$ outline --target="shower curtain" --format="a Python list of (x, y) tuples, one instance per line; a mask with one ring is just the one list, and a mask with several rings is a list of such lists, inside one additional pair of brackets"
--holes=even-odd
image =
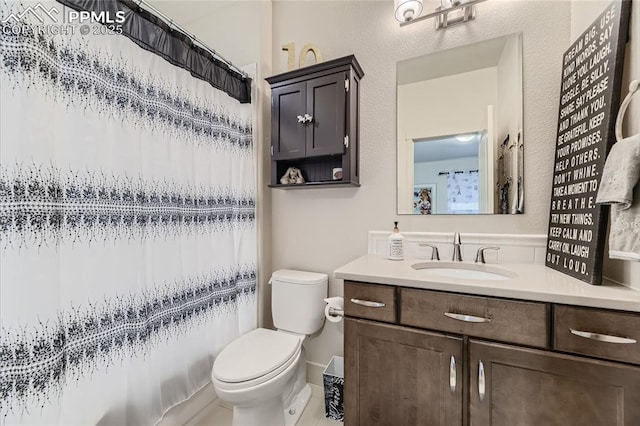
[(153, 425), (167, 408), (186, 398), (209, 381), (213, 359), (226, 343), (256, 326), (256, 252), (254, 159), (251, 104), (242, 104), (212, 85), (119, 34), (54, 34), (36, 29), (42, 10), (62, 9), (60, 2), (40, 1), (44, 8), (16, 14), (21, 30), (6, 31), (17, 19), (7, 19), (9, 12), (23, 12), (29, 4), (2, 0), (0, 52), (0, 424), (77, 425)]
[(454, 172), (449, 172), (447, 176), (447, 208), (449, 214), (470, 214), (479, 213), (479, 175), (478, 171), (456, 171)]

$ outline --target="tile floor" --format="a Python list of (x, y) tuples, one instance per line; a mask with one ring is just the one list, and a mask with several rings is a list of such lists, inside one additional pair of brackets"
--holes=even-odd
[[(302, 416), (296, 426), (337, 426), (342, 425), (342, 422), (332, 420), (325, 417), (323, 391), (322, 387), (311, 384), (312, 392), (312, 397), (304, 411)], [(195, 426), (230, 426), (232, 421), (232, 411), (230, 407), (222, 404), (215, 404), (207, 408), (197, 415), (197, 419), (193, 419), (193, 423), (189, 422)], [(255, 425), (258, 426), (270, 426), (268, 425)]]

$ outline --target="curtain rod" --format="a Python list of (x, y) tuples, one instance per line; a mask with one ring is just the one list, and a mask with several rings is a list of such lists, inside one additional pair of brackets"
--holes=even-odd
[(167, 25), (171, 28), (179, 31), (188, 37), (195, 43), (196, 43), (202, 48), (208, 51), (216, 58), (222, 61), (232, 69), (240, 74), (245, 78), (249, 77), (247, 73), (231, 63), (231, 62), (223, 57), (216, 51), (197, 38), (195, 35), (188, 32), (182, 27), (174, 22), (173, 19), (163, 13), (145, 0), (135, 0), (138, 7), (144, 6), (147, 10), (164, 20)]
[[(465, 171), (451, 171), (447, 172), (439, 172), (438, 175), (458, 174), (466, 173)], [(469, 170), (468, 173), (477, 173), (480, 171), (476, 170)]]

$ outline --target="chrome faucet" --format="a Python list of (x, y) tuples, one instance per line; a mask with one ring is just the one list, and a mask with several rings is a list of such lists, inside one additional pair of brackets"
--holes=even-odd
[(460, 233), (456, 232), (454, 235), (453, 248), (453, 254), (452, 261), (457, 262), (461, 262), (463, 261), (461, 253), (461, 242)]

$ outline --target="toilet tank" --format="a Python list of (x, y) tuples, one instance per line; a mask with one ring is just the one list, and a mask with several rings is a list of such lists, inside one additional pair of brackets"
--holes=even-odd
[(270, 281), (272, 288), (272, 314), (274, 325), (277, 329), (307, 335), (313, 334), (323, 326), (325, 301), (327, 294), (328, 274), (284, 269), (274, 272)]

